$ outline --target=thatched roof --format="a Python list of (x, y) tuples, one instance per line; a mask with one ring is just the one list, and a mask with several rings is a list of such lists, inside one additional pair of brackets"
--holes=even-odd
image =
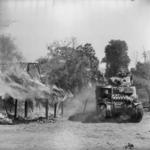
[[(26, 72), (26, 69), (19, 67), (21, 66), (16, 65), (8, 68), (4, 71), (2, 72), (1, 70), (0, 75), (0, 96), (5, 98), (5, 95), (10, 95), (10, 96), (19, 100), (31, 99), (33, 100), (36, 98), (44, 99), (49, 98), (50, 94), (50, 88), (45, 85), (41, 83), (40, 79), (38, 79), (38, 75), (34, 78)], [(33, 73), (36, 74), (35, 70)]]

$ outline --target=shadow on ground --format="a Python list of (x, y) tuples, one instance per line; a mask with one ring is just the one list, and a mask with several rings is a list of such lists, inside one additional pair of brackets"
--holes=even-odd
[(129, 116), (124, 115), (118, 116), (111, 118), (100, 119), (97, 114), (96, 112), (88, 112), (84, 113), (77, 113), (69, 117), (68, 120), (72, 121), (76, 121), (84, 123), (105, 123), (107, 122), (110, 123), (108, 122), (113, 123), (126, 123), (133, 122), (130, 118)]
[(16, 118), (14, 118), (14, 116), (10, 114), (8, 114), (8, 118), (6, 118), (2, 120), (0, 120), (0, 125), (10, 125), (23, 124), (27, 124), (36, 122), (39, 123), (54, 123), (56, 121), (53, 115), (51, 117), (50, 115), (48, 119), (47, 119), (44, 117), (37, 117), (32, 119), (30, 118), (25, 118), (21, 116), (19, 116)]
[(27, 124), (35, 122), (40, 123), (54, 123), (55, 121), (55, 119), (51, 117), (50, 116), (47, 120), (45, 117), (39, 117), (32, 119), (27, 119), (20, 117), (16, 118), (14, 121), (13, 119), (13, 124)]

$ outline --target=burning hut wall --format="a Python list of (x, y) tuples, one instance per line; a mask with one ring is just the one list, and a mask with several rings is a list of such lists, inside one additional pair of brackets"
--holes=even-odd
[[(57, 91), (54, 92), (53, 88), (50, 87), (42, 83), (40, 73), (40, 68), (38, 64), (36, 63), (14, 63), (10, 64), (1, 64), (0, 67), (1, 72), (0, 73), (0, 96), (1, 96), (3, 100), (8, 101), (6, 100), (10, 101), (10, 98), (12, 98), (19, 101), (18, 102), (14, 101), (14, 108), (16, 103), (17, 106), (23, 103), (24, 103), (24, 107), (22, 104), (22, 110), (25, 109), (24, 113), (26, 118), (27, 117), (29, 102), (31, 103), (35, 103), (37, 107), (37, 105), (41, 105), (45, 107), (45, 114), (48, 119), (48, 108), (49, 106), (53, 106), (55, 108), (54, 111), (56, 114), (56, 110), (55, 106), (60, 103), (66, 99), (66, 93), (62, 90), (64, 89), (57, 88)], [(15, 112), (17, 113), (17, 109), (14, 110), (16, 110)], [(51, 95), (55, 95), (54, 97)]]
[(50, 100), (49, 98), (50, 96), (50, 88), (43, 84), (40, 79), (40, 72), (39, 67), (37, 63), (16, 63), (12, 64), (1, 64), (0, 67), (1, 72), (0, 73), (0, 93), (1, 99), (5, 100), (9, 97), (12, 97), (17, 100), (22, 101), (30, 100), (30, 101), (34, 102), (38, 101), (40, 103), (45, 103), (47, 99)]

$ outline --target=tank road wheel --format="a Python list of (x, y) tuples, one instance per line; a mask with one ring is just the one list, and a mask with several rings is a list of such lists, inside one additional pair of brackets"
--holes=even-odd
[(137, 107), (136, 105), (136, 122), (140, 122), (142, 120), (143, 116), (143, 106), (142, 105), (138, 105)]
[(104, 120), (106, 118), (107, 110), (106, 105), (103, 104), (99, 106), (98, 111), (98, 116), (100, 120)]
[(134, 115), (132, 117), (132, 121), (136, 122), (140, 122), (142, 120), (143, 116), (143, 106), (140, 104), (141, 105), (137, 105), (135, 109)]

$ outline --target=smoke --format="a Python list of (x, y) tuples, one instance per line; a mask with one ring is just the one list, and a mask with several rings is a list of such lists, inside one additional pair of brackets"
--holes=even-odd
[(5, 98), (5, 97), (9, 95), (10, 96), (19, 100), (22, 100), (29, 99), (33, 100), (37, 98), (44, 99), (48, 98), (50, 91), (50, 89), (43, 84), (37, 79), (34, 79), (30, 77), (30, 75), (17, 64), (14, 64), (16, 65), (10, 67), (10, 66), (3, 72), (0, 73), (0, 93), (1, 97)]
[(50, 88), (43, 84), (42, 83), (39, 78), (39, 76), (36, 70), (38, 69), (33, 65), (32, 64), (30, 70), (30, 74), (28, 73), (27, 72), (27, 63), (18, 63), (23, 60), (23, 57), (20, 51), (17, 50), (16, 46), (13, 41), (9, 36), (0, 35), (0, 96), (5, 99), (7, 97), (13, 97), (14, 99), (23, 100), (29, 99), (33, 100), (38, 99), (42, 100), (44, 99), (48, 99), (50, 95)]
[(13, 39), (9, 36), (4, 35), (0, 35), (0, 63), (3, 64), (10, 62), (11, 63), (17, 62), (23, 60), (23, 57), (21, 52), (19, 51), (14, 43)]

